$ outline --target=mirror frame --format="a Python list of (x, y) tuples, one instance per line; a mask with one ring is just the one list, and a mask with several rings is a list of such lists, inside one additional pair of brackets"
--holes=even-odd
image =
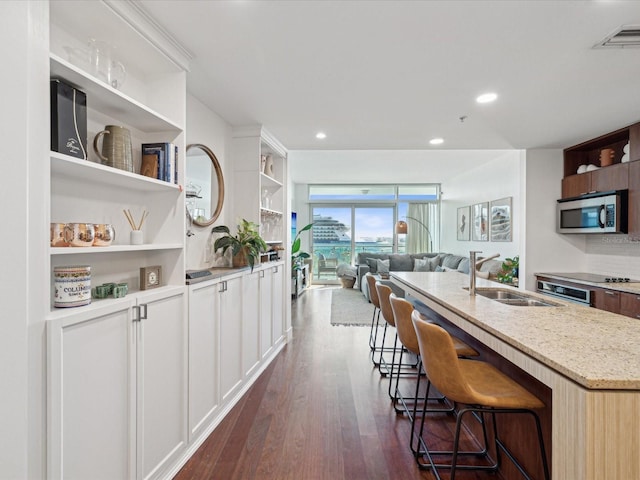
[[(222, 170), (217, 158), (211, 149), (205, 145), (196, 143), (187, 145), (186, 152), (188, 153), (191, 148), (198, 148), (204, 151), (211, 160), (217, 178), (218, 196), (217, 204), (215, 210), (207, 221), (199, 221), (195, 219), (192, 220), (195, 225), (203, 227), (207, 227), (214, 223), (221, 213), (224, 201), (224, 179)], [(185, 182), (188, 181), (186, 174), (187, 165), (185, 163)], [(188, 159), (188, 155), (184, 156)]]

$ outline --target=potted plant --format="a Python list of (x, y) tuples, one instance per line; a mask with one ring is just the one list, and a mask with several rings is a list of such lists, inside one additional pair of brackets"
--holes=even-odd
[(292, 275), (300, 268), (300, 263), (304, 260), (302, 259), (310, 258), (310, 254), (301, 250), (301, 243), (300, 234), (311, 229), (313, 225), (313, 223), (308, 224), (299, 231), (297, 233), (292, 243), (291, 251), (291, 255)]
[(234, 267), (250, 266), (252, 271), (255, 264), (259, 263), (260, 253), (267, 250), (267, 245), (261, 237), (259, 233), (259, 225), (255, 223), (242, 219), (241, 224), (237, 226), (237, 233), (235, 236), (231, 235), (230, 230), (227, 226), (221, 225), (212, 228), (211, 233), (223, 233), (225, 235), (216, 239), (214, 245), (214, 250), (222, 249), (223, 255), (230, 247), (232, 250), (232, 263)]
[(497, 276), (498, 281), (502, 283), (514, 284), (518, 282), (519, 268), (519, 256), (516, 255), (512, 258), (506, 258), (502, 264), (501, 269)]

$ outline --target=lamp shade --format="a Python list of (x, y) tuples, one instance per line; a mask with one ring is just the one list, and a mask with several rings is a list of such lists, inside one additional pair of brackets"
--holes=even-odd
[(399, 221), (396, 223), (395, 230), (396, 234), (407, 234), (407, 223), (404, 221)]

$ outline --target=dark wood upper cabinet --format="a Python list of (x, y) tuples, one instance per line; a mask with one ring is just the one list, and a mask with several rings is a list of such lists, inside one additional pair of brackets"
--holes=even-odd
[(640, 161), (634, 161), (629, 164), (629, 175), (628, 179), (629, 185), (628, 216), (628, 233), (630, 238), (634, 238), (640, 240)]
[(569, 198), (579, 196), (592, 191), (591, 184), (592, 172), (588, 172), (581, 174), (577, 174), (566, 176), (562, 179), (562, 198)]
[(591, 190), (599, 192), (613, 190), (624, 190), (629, 188), (629, 163), (619, 163), (591, 172)]

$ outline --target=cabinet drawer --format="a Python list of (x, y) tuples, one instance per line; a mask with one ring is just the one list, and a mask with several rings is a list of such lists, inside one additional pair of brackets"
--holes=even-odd
[(640, 294), (621, 293), (620, 302), (620, 313), (627, 316), (640, 319)]
[(595, 308), (607, 311), (614, 313), (620, 313), (620, 301), (621, 293), (617, 291), (605, 289), (594, 289), (593, 292), (594, 296), (593, 305)]

